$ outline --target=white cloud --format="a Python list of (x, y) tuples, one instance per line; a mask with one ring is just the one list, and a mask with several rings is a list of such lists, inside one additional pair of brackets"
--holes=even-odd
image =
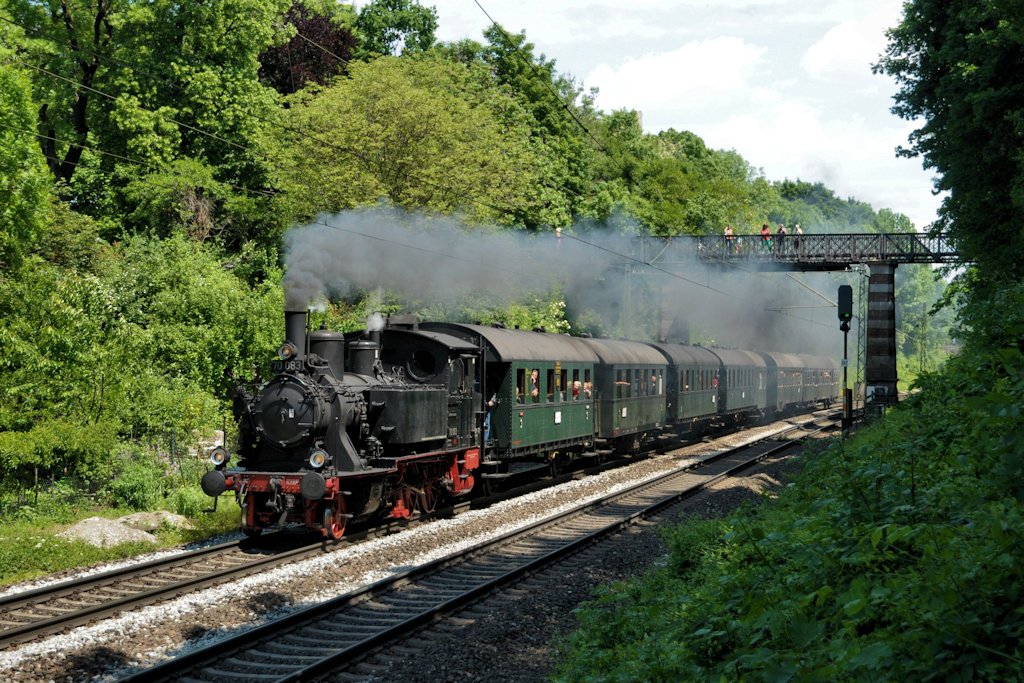
[[(603, 111), (624, 108), (641, 110), (646, 130), (653, 132), (671, 127), (697, 133), (713, 148), (734, 149), (772, 180), (791, 178), (824, 182), (841, 197), (851, 197), (908, 215), (920, 227), (932, 221), (939, 201), (931, 195), (930, 175), (920, 168), (920, 160), (896, 159), (894, 150), (914, 127), (889, 113), (896, 86), (889, 77), (869, 72), (886, 47), (885, 29), (899, 23), (903, 0), (722, 0), (711, 4), (703, 0), (637, 0), (627, 3), (616, 0), (520, 0), (514, 4), (489, 1), (482, 4), (495, 19), (511, 30), (525, 29), (537, 52), (556, 60), (558, 70), (582, 76), (582, 85), (599, 89), (596, 104)], [(479, 38), (488, 21), (471, 0), (429, 0), (439, 10), (441, 39)]]
[(855, 81), (870, 78), (871, 65), (875, 63), (886, 48), (885, 30), (899, 22), (899, 8), (894, 4), (881, 4), (874, 10), (860, 17), (845, 21), (830, 29), (806, 51), (801, 61), (802, 68), (814, 79)]
[(671, 51), (627, 59), (617, 67), (602, 63), (584, 78), (585, 83), (599, 86), (598, 106), (608, 110), (626, 107), (644, 110), (654, 106), (678, 104), (694, 98), (706, 98), (739, 93), (750, 87), (750, 78), (766, 49), (745, 43), (742, 39), (724, 36), (709, 40), (689, 43)]

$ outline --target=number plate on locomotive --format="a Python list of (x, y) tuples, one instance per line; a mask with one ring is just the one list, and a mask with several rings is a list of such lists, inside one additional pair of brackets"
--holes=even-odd
[(275, 360), (271, 362), (271, 370), (274, 372), (299, 372), (303, 370), (303, 362), (300, 360), (291, 359), (286, 361), (282, 360)]

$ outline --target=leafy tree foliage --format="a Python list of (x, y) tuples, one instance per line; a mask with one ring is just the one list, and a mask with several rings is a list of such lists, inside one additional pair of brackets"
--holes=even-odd
[(525, 212), (521, 220), (531, 229), (543, 225), (569, 225), (575, 215), (606, 217), (614, 204), (589, 195), (593, 153), (592, 140), (585, 130), (595, 119), (591, 97), (583, 94), (574, 80), (555, 71), (555, 61), (534, 54), (534, 46), (527, 41), (525, 32), (511, 34), (496, 24), (484, 31), (487, 44), (468, 41), (443, 49), (450, 57), (472, 64), (479, 62), (485, 64), (495, 82), (509, 91), (530, 114), (532, 142), (538, 160), (539, 186), (536, 190), (540, 212)]
[(433, 7), (424, 7), (416, 0), (373, 0), (361, 8), (355, 25), (360, 38), (360, 47), (367, 56), (390, 55), (424, 52), (434, 44), (437, 25), (437, 13)]
[(262, 82), (282, 94), (292, 94), (305, 87), (309, 82), (325, 85), (331, 78), (345, 73), (345, 65), (352, 57), (356, 43), (353, 25), (355, 18), (350, 5), (336, 5), (338, 16), (330, 16), (318, 9), (313, 9), (306, 3), (299, 2), (293, 4), (286, 14), (284, 19), (295, 33), (286, 43), (270, 47), (260, 57), (260, 77)]
[(222, 408), (216, 397), (226, 397), (236, 380), (254, 378), (280, 337), (282, 298), (276, 279), (252, 290), (225, 268), (217, 253), (175, 234), (162, 241), (137, 236), (115, 250), (98, 256), (92, 272), (74, 272), (37, 259), (28, 260), (10, 285), (0, 290), (0, 473), (22, 481), (37, 468), (46, 476), (67, 472), (89, 481), (100, 481), (109, 473), (118, 438), (150, 438), (171, 427), (184, 436), (215, 424)]
[(115, 238), (126, 206), (119, 192), (128, 182), (181, 158), (193, 158), (214, 168), (217, 180), (237, 187), (237, 195), (222, 205), (241, 240), (256, 237), (267, 225), (247, 223), (260, 203), (267, 170), (252, 145), (257, 135), (277, 113), (275, 92), (259, 84), (259, 54), (280, 36), (275, 21), (289, 6), (285, 0), (234, 0), (216, 3), (146, 2), (107, 0), (87, 4), (9, 0), (10, 11), (29, 37), (23, 44), (24, 60), (33, 70), (35, 96), (38, 104), (41, 147), (54, 177), (67, 185), (64, 192), (82, 210), (105, 219)]
[[(30, 81), (21, 69), (6, 67), (0, 70), (0, 282), (4, 272), (16, 267), (25, 253), (27, 245), (31, 244), (42, 228), (48, 204), (49, 184), (44, 163), (32, 135), (36, 125), (36, 119), (31, 100)], [(8, 56), (7, 51), (0, 47), (0, 57)]]
[(480, 220), (509, 222), (512, 207), (532, 204), (533, 162), (523, 113), (489, 84), (480, 70), (428, 56), (416, 59), (388, 57), (352, 65), (350, 77), (330, 87), (302, 93), (291, 102), (289, 125), (309, 134), (289, 141), (275, 152), (281, 167), (280, 185), (288, 190), (292, 216), (302, 217), (373, 203), (383, 198), (406, 208), (425, 208), (446, 213), (461, 211)]
[(967, 259), (975, 261), (982, 274), (978, 284), (1020, 281), (1024, 275), (1024, 263), (1018, 256), (1024, 252), (1024, 235), (1019, 224), (1024, 202), (1024, 95), (1020, 85), (1019, 70), (1024, 58), (1024, 27), (1019, 3), (1002, 1), (979, 3), (965, 1), (914, 0), (905, 4), (902, 22), (890, 32), (888, 49), (875, 69), (893, 76), (900, 86), (893, 112), (909, 120), (924, 120), (924, 124), (910, 136), (909, 146), (900, 152), (907, 156), (921, 156), (926, 167), (937, 170), (936, 190), (947, 192), (935, 228), (951, 231), (959, 250)]

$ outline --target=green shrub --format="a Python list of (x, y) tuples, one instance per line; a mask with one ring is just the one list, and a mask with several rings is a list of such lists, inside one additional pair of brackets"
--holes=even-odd
[(163, 468), (149, 461), (137, 458), (129, 461), (119, 476), (111, 483), (109, 492), (115, 505), (135, 510), (151, 510), (157, 508), (163, 498)]
[(1020, 642), (1024, 637), (1024, 616), (1019, 607), (1024, 577), (1024, 397), (1024, 356), (1014, 347), (957, 356), (939, 373), (925, 373), (919, 381), (922, 391), (888, 412), (884, 419), (805, 461), (804, 471), (776, 499), (732, 514), (719, 525), (703, 523), (668, 532), (671, 555), (665, 566), (636, 581), (607, 589), (578, 612), (580, 628), (570, 640), (556, 680), (852, 680), (1021, 680)]
[(167, 503), (170, 510), (178, 514), (194, 518), (199, 516), (212, 506), (211, 498), (204, 493), (199, 486), (184, 486), (174, 489), (169, 496)]

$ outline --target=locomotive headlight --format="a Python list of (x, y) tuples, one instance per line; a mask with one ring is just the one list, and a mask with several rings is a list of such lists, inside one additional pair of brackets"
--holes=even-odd
[(298, 351), (297, 347), (290, 342), (284, 342), (278, 350), (278, 355), (280, 359), (286, 361), (292, 359), (297, 355)]
[(328, 453), (322, 449), (318, 448), (312, 451), (309, 458), (309, 462), (312, 467), (318, 469), (324, 467), (328, 459)]
[(209, 460), (214, 466), (219, 467), (223, 465), (228, 461), (230, 456), (227, 450), (221, 446), (218, 446), (210, 452)]

